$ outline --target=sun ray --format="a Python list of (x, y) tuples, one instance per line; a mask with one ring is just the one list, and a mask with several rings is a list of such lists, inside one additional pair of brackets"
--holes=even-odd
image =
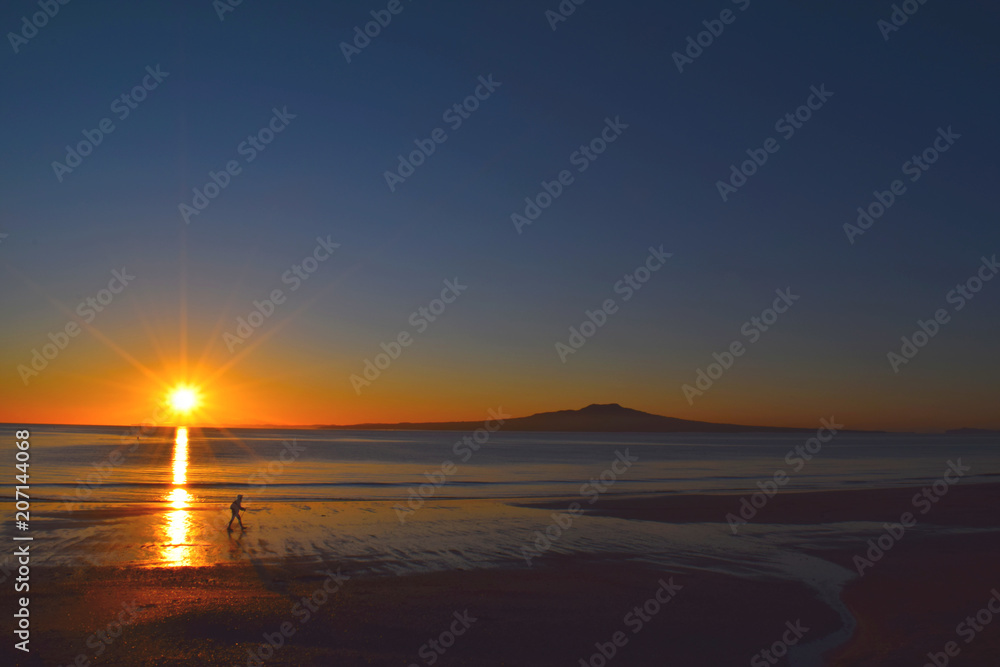
[(222, 376), (246, 357), (299, 316), (306, 312), (315, 303), (321, 299), (324, 295), (342, 282), (346, 275), (341, 280), (332, 282), (322, 288), (312, 297), (306, 300), (297, 308), (286, 316), (271, 324), (268, 329), (255, 336), (253, 341), (244, 349), (235, 354), (232, 359), (221, 365), (208, 379), (214, 380)]
[(78, 324), (80, 328), (88, 332), (117, 354), (124, 360), (149, 378), (158, 380), (158, 376), (98, 329), (80, 318), (74, 311), (49, 295), (43, 288), (11, 265), (4, 263), (5, 268), (19, 278), (33, 291)]

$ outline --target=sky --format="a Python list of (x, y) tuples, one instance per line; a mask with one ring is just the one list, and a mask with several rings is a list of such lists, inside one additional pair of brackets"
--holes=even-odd
[[(121, 423), (168, 420), (157, 407), (179, 384), (197, 388), (203, 400), (196, 421), (220, 424), (304, 424), (485, 419), (491, 407), (517, 415), (610, 402), (685, 419), (808, 427), (832, 416), (849, 428), (923, 431), (962, 427), (1000, 428), (996, 407), (1000, 288), (991, 259), (1000, 251), (996, 116), (997, 8), (989, 3), (928, 2), (892, 25), (893, 3), (689, 2), (584, 3), (563, 17), (556, 2), (241, 2), (68, 3), (27, 29), (38, 4), (16, 0), (3, 8), (3, 161), (0, 165), (0, 422)], [(889, 206), (863, 230), (855, 222), (879, 197)], [(256, 327), (237, 328), (257, 308)], [(413, 168), (399, 164), (422, 145)]]

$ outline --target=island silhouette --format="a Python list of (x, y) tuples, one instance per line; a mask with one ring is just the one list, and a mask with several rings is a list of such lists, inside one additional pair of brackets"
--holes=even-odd
[[(816, 429), (808, 428), (746, 425), (688, 420), (658, 415), (621, 406), (617, 403), (604, 404), (591, 404), (581, 409), (545, 412), (523, 417), (513, 417), (505, 420), (502, 426), (503, 431), (578, 432), (621, 432), (676, 433), (688, 432), (715, 433), (802, 432)], [(451, 421), (439, 422), (365, 423), (346, 425), (319, 425), (316, 429), (337, 430), (473, 430), (481, 425), (482, 421)]]

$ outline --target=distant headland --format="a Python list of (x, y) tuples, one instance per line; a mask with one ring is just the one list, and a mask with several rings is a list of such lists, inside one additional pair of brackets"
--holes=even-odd
[[(624, 407), (616, 403), (606, 404), (592, 404), (577, 410), (564, 410), (539, 413), (524, 417), (512, 417), (504, 420), (503, 431), (580, 432), (625, 432), (670, 433), (692, 432), (711, 433), (763, 433), (815, 431), (815, 427), (797, 428), (716, 423), (681, 419), (658, 415)], [(319, 425), (316, 429), (348, 430), (471, 430), (481, 426), (481, 421), (456, 421), (452, 422), (439, 422), (367, 423), (347, 425)]]

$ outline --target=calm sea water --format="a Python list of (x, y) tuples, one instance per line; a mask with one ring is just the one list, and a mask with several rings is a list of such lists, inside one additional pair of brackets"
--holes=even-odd
[[(238, 429), (230, 432), (189, 430), (186, 436), (127, 438), (127, 429), (65, 426), (31, 426), (31, 487), (34, 500), (72, 500), (78, 503), (158, 502), (178, 486), (186, 488), (189, 503), (229, 501), (239, 492), (271, 502), (318, 500), (395, 500), (408, 498), (420, 485), (434, 482), (434, 498), (511, 498), (577, 496), (586, 482), (598, 478), (624, 452), (639, 460), (617, 478), (608, 493), (732, 492), (755, 488), (756, 482), (783, 470), (790, 475), (789, 489), (826, 489), (917, 484), (940, 477), (950, 461), (959, 458), (973, 469), (967, 481), (991, 481), (1000, 475), (1000, 439), (996, 436), (886, 435), (838, 434), (807, 462), (792, 450), (805, 444), (809, 434), (654, 434), (494, 433), (476, 450), (461, 442), (464, 432), (267, 430)], [(2, 427), (3, 455), (14, 472), (13, 427)]]

